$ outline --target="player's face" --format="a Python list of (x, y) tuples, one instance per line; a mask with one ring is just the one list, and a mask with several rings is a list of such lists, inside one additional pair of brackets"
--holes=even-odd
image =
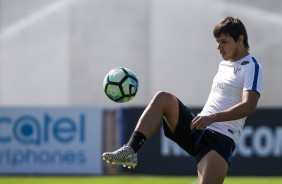
[(221, 34), (217, 39), (216, 37), (217, 44), (217, 48), (220, 52), (221, 55), (224, 60), (229, 61), (236, 61), (241, 58), (238, 58), (239, 54), (239, 43), (234, 41), (234, 40), (231, 36), (223, 34)]

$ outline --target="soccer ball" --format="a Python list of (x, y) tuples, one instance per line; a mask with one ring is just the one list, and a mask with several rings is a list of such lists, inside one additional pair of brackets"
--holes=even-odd
[(134, 72), (127, 68), (119, 67), (117, 67), (108, 72), (105, 77), (103, 83), (103, 88), (106, 95), (113, 101), (119, 103), (124, 103), (129, 101), (134, 98), (137, 93), (138, 89), (138, 80)]

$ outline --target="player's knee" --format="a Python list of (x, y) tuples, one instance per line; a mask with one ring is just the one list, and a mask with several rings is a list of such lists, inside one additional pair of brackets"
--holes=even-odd
[(154, 99), (154, 101), (161, 102), (159, 103), (166, 104), (170, 102), (170, 101), (175, 100), (175, 96), (170, 93), (163, 91), (158, 91), (155, 96)]
[(164, 91), (158, 91), (155, 96), (155, 98), (163, 100), (164, 99), (165, 99), (169, 98), (173, 95), (169, 93)]

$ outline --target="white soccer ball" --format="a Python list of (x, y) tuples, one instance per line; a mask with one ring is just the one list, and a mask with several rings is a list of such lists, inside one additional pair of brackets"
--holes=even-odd
[(117, 67), (108, 72), (105, 77), (103, 83), (103, 88), (106, 95), (113, 101), (119, 103), (123, 103), (127, 102), (131, 100), (136, 96), (138, 89), (138, 80), (134, 72), (127, 68), (119, 67)]

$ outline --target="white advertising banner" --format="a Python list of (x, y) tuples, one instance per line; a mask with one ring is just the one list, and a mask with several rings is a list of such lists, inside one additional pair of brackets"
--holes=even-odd
[(94, 108), (0, 108), (0, 174), (96, 174), (102, 174), (102, 163), (101, 159), (102, 147), (102, 109)]

